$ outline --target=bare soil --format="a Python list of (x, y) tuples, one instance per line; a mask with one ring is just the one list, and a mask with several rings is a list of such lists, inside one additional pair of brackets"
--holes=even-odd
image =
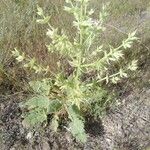
[(21, 100), (22, 96), (18, 97), (18, 95), (8, 98), (0, 97), (1, 105), (1, 118), (0, 122), (1, 140), (1, 146), (0, 144), (2, 150), (116, 150), (144, 150), (150, 143), (150, 88), (149, 87), (133, 91), (130, 95), (123, 99), (121, 99), (119, 106), (114, 107), (108, 111), (106, 116), (100, 121), (94, 121), (91, 116), (87, 116), (86, 120), (86, 129), (88, 136), (88, 141), (84, 145), (76, 142), (68, 132), (63, 128), (57, 133), (52, 132), (49, 127), (43, 128), (36, 130), (30, 131), (24, 128), (21, 123), (22, 121), (21, 111), (19, 107), (19, 103)]

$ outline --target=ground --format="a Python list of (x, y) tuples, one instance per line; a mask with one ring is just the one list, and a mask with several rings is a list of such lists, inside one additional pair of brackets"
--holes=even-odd
[[(113, 108), (108, 111), (106, 116), (100, 121), (95, 122), (90, 119), (92, 118), (87, 118), (86, 126), (88, 135), (88, 140), (85, 145), (75, 142), (75, 141), (68, 132), (64, 130), (59, 131), (58, 133), (53, 133), (47, 126), (45, 129), (30, 131), (24, 128), (23, 127), (21, 122), (22, 120), (21, 115), (21, 111), (18, 104), (18, 97), (11, 97), (12, 100), (6, 101), (9, 99), (5, 99), (5, 102), (1, 103), (1, 130), (3, 142), (1, 146), (5, 150), (66, 150), (72, 150), (76, 149), (80, 150), (84, 149), (85, 150), (111, 150), (115, 149), (120, 150), (118, 149), (127, 150), (144, 150), (150, 143), (149, 139), (150, 135), (150, 103), (149, 99), (150, 95), (150, 91), (147, 87), (133, 92), (127, 97), (121, 100), (119, 106)], [(3, 100), (2, 96), (0, 100)]]

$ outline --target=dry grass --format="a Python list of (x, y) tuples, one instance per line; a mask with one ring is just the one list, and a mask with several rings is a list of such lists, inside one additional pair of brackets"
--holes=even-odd
[[(45, 44), (49, 42), (45, 35), (46, 30), (45, 26), (38, 25), (36, 22), (37, 15), (36, 14), (36, 5), (39, 4), (44, 9), (46, 13), (51, 15), (51, 23), (58, 28), (62, 28), (68, 31), (68, 33), (72, 38), (74, 35), (74, 30), (71, 26), (72, 17), (67, 14), (63, 11), (64, 0), (33, 0), (35, 1), (30, 0), (26, 1), (27, 0), (0, 0), (0, 18), (1, 16), (0, 25), (0, 63), (2, 68), (9, 65), (11, 61), (10, 51), (16, 47), (21, 49), (32, 57), (36, 57), (40, 62), (46, 65), (49, 65), (52, 70), (56, 69), (57, 56), (47, 55)], [(110, 14), (108, 21), (108, 30), (103, 37), (106, 44), (110, 43), (116, 46), (121, 40), (129, 31), (132, 31), (137, 28), (139, 32), (140, 30), (140, 35), (143, 41), (148, 40), (149, 38), (148, 27), (150, 24), (150, 22), (144, 22), (139, 26), (139, 17), (141, 12), (149, 8), (149, 0), (106, 0), (112, 3), (108, 9)], [(107, 2), (104, 0), (95, 0), (91, 2), (91, 6), (96, 10), (96, 15), (103, 2)], [(96, 42), (102, 42), (100, 40)]]

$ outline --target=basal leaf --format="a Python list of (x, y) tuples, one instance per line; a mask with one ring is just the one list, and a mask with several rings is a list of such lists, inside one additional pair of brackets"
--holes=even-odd
[(73, 118), (72, 122), (70, 122), (69, 127), (70, 131), (75, 138), (79, 141), (83, 143), (85, 143), (87, 139), (87, 137), (84, 129), (84, 125), (83, 121), (76, 117), (77, 118)]
[(44, 110), (39, 109), (35, 109), (31, 111), (30, 110), (30, 114), (29, 112), (27, 116), (25, 116), (25, 118), (22, 123), (24, 123), (22, 124), (26, 127), (29, 127), (36, 126), (36, 125), (41, 123), (46, 120), (47, 120), (47, 116), (45, 112), (44, 111)]
[(49, 90), (50, 92), (51, 85), (50, 81), (49, 81), (45, 79), (46, 80), (38, 81), (33, 81), (29, 82), (29, 84), (35, 93), (41, 94), (44, 95), (49, 95)]
[(29, 109), (38, 108), (36, 107), (42, 108), (46, 108), (47, 109), (49, 105), (50, 101), (48, 97), (44, 96), (38, 96), (34, 97), (28, 100), (25, 104), (27, 106), (28, 106)]
[(85, 143), (87, 139), (87, 135), (86, 135), (84, 127), (84, 123), (82, 119), (81, 118), (77, 112), (76, 114), (77, 110), (74, 110), (74, 108), (72, 106), (68, 108), (69, 117), (71, 120), (70, 125), (69, 123), (69, 127), (70, 131), (75, 138), (79, 141), (83, 143)]
[(49, 114), (59, 111), (59, 109), (60, 109), (62, 105), (59, 100), (51, 100), (49, 103), (47, 111), (48, 115)]

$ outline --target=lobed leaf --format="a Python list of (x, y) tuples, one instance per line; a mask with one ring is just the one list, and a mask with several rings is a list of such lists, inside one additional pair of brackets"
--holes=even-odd
[(77, 107), (73, 107), (71, 106), (69, 107), (68, 108), (69, 117), (71, 120), (70, 124), (69, 122), (69, 127), (70, 131), (75, 138), (79, 141), (83, 143), (85, 143), (87, 140), (87, 136), (85, 132), (84, 125), (84, 123), (82, 119), (81, 119), (82, 117), (78, 114), (76, 108), (77, 110)]
[(37, 96), (36, 96), (28, 100), (25, 104), (25, 106), (28, 106), (28, 109), (41, 108), (45, 109), (43, 108), (47, 109), (49, 105), (50, 101), (48, 97), (39, 95)]
[(29, 84), (35, 93), (41, 94), (44, 95), (49, 95), (50, 90), (51, 86), (51, 85), (50, 81), (45, 79), (46, 80), (38, 81), (30, 81)]
[(25, 117), (23, 121), (24, 122), (22, 122), (25, 127), (33, 127), (47, 120), (47, 116), (43, 109), (36, 109), (31, 111), (25, 116)]

